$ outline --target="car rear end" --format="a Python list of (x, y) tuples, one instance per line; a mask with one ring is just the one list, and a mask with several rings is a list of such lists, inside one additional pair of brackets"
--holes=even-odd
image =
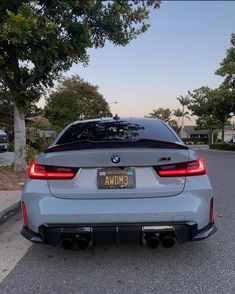
[(25, 185), (22, 197), (22, 206), (24, 214), (24, 227), (21, 233), (33, 242), (41, 242), (56, 245), (61, 241), (64, 247), (69, 248), (75, 243), (81, 248), (87, 247), (89, 243), (137, 242), (146, 243), (151, 247), (157, 247), (160, 242), (166, 247), (172, 247), (175, 238), (181, 243), (189, 241), (202, 239), (212, 234), (215, 230), (213, 222), (213, 192), (208, 178), (206, 174), (205, 163), (183, 144), (175, 133), (162, 121), (154, 119), (113, 119), (109, 118), (72, 123), (60, 134), (51, 147), (37, 157), (36, 161), (31, 164), (29, 171), (29, 177)]

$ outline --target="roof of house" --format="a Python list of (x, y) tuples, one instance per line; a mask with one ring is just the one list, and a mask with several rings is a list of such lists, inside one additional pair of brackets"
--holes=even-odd
[(201, 130), (195, 129), (196, 126), (195, 126), (188, 125), (184, 126), (184, 131), (189, 134), (208, 134), (209, 132), (209, 130)]

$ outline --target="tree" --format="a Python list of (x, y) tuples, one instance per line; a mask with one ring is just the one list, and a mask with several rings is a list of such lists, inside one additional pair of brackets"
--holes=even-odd
[(68, 78), (63, 80), (56, 90), (50, 95), (47, 101), (44, 109), (45, 115), (49, 120), (57, 129), (61, 129), (73, 121), (78, 120), (89, 119), (99, 117), (106, 117), (112, 115), (109, 108), (108, 104), (103, 97), (98, 91), (98, 87), (94, 86), (89, 83), (84, 81), (77, 76), (73, 76), (72, 78)]
[(13, 105), (8, 95), (9, 95), (5, 89), (5, 88), (0, 86), (0, 129), (6, 130), (7, 134), (10, 130), (11, 132), (11, 127), (13, 124)]
[[(189, 117), (189, 113), (188, 111), (184, 111), (184, 113), (182, 109), (179, 108), (173, 111), (173, 115), (178, 118), (178, 124), (181, 117), (181, 121), (182, 119), (183, 118), (188, 118), (186, 119), (191, 120), (190, 115)], [(182, 129), (182, 123), (180, 129), (181, 131)], [(182, 136), (182, 131), (181, 134)]]
[(225, 78), (224, 83), (223, 81), (223, 86), (225, 86), (225, 88), (235, 91), (235, 33), (233, 33), (231, 37), (231, 45), (232, 45), (228, 50), (227, 48), (227, 52), (226, 56), (220, 64), (220, 68), (218, 70), (217, 68), (216, 74), (221, 76)]
[[(222, 141), (224, 141), (224, 127), (228, 122), (228, 121), (232, 116), (232, 112), (233, 102), (231, 98), (232, 93), (226, 89), (222, 87), (213, 90), (208, 87), (203, 87), (196, 89), (192, 92), (188, 92), (192, 99), (188, 108), (192, 111), (193, 115), (195, 115), (199, 117), (201, 121), (207, 122), (208, 128), (208, 129), (213, 130), (216, 121), (219, 121), (222, 129)], [(209, 120), (208, 117), (212, 117)], [(208, 125), (211, 122), (211, 126)]]
[(7, 1), (1, 1), (0, 8), (0, 83), (6, 87), (14, 104), (15, 156), (14, 169), (20, 171), (26, 169), (25, 154), (25, 110), (39, 99), (42, 92), (48, 87), (52, 87), (55, 79), (64, 71), (69, 69), (73, 63), (82, 62), (86, 64), (88, 60), (87, 49), (93, 47), (104, 47), (106, 39), (116, 45), (124, 46), (139, 35), (147, 30), (149, 25), (145, 23), (149, 16), (149, 7), (159, 8), (160, 3), (156, 0), (137, 0), (133, 1), (119, 0), (114, 1), (82, 0), (77, 1), (71, 0), (24, 0), (20, 1), (14, 0)]
[[(13, 137), (14, 127), (13, 129), (14, 121), (14, 105), (9, 92), (3, 85), (0, 85), (0, 129), (2, 129), (6, 131), (10, 136), (10, 140), (12, 140), (14, 136)], [(30, 105), (25, 111), (25, 116), (30, 116), (39, 115), (41, 110), (35, 105)]]
[(192, 111), (193, 115), (195, 115), (199, 117), (204, 116), (210, 115), (212, 110), (210, 103), (208, 103), (210, 98), (210, 95), (212, 91), (212, 89), (206, 86), (202, 86), (202, 87), (196, 89), (191, 92), (189, 91), (188, 93), (190, 98), (190, 102), (188, 106), (188, 108)]
[(177, 132), (178, 130), (178, 125), (176, 120), (172, 119), (172, 111), (168, 108), (157, 108), (159, 109), (155, 109), (147, 116), (145, 117), (153, 118), (157, 118), (162, 120), (167, 123)]
[(210, 130), (209, 131), (209, 144), (213, 144), (214, 132), (215, 130), (220, 128), (221, 126), (221, 122), (217, 119), (210, 115), (206, 116), (199, 117), (196, 121), (197, 126), (196, 129)]
[(230, 92), (226, 95), (231, 97), (230, 98), (232, 102), (232, 111), (234, 116), (235, 114), (235, 33), (233, 33), (231, 37), (231, 45), (232, 45), (228, 50), (227, 48), (227, 52), (226, 56), (220, 64), (220, 68), (216, 70), (216, 74), (221, 76), (224, 77), (224, 81), (221, 86), (220, 89), (221, 87), (224, 91), (226, 90)]
[(211, 97), (209, 100), (209, 104), (211, 105), (212, 113), (215, 118), (221, 122), (222, 136), (222, 140), (224, 143), (224, 128), (226, 124), (229, 124), (228, 120), (233, 117), (233, 102), (232, 97), (233, 93), (223, 87), (219, 87), (221, 88), (216, 89), (211, 92)]
[[(187, 94), (184, 98), (184, 96), (180, 95), (180, 96), (176, 98), (179, 102), (181, 106), (181, 127), (180, 131), (181, 135), (181, 139), (183, 136), (184, 125), (184, 121), (185, 115), (186, 117), (189, 113), (186, 111), (185, 110), (187, 106), (188, 106), (190, 102), (190, 99)], [(178, 111), (177, 114), (179, 114)]]
[(207, 126), (207, 128), (213, 132), (213, 128), (214, 130), (219, 124), (222, 129), (222, 141), (224, 141), (224, 126), (229, 123), (228, 121), (231, 117), (235, 115), (235, 34), (232, 34), (231, 43), (232, 47), (227, 50), (226, 56), (220, 64), (220, 68), (215, 73), (225, 78), (221, 86), (216, 89), (211, 89), (208, 87), (203, 87), (196, 89), (192, 92), (188, 92), (191, 98), (190, 104), (188, 108), (193, 112), (193, 114), (199, 117), (198, 121), (200, 126)]

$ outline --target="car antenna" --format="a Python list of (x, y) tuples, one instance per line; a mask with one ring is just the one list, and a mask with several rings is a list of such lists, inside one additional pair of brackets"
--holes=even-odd
[(112, 118), (117, 121), (120, 120), (120, 116), (119, 118), (118, 114), (117, 114)]

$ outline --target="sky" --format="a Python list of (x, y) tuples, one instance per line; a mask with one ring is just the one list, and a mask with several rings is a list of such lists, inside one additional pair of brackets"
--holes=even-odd
[[(150, 21), (150, 29), (125, 47), (118, 47), (108, 43), (101, 49), (89, 49), (90, 61), (88, 66), (84, 68), (81, 64), (75, 65), (64, 76), (69, 76), (77, 74), (86, 81), (99, 86), (99, 91), (110, 104), (112, 112), (122, 116), (142, 116), (146, 115), (156, 108), (161, 107), (175, 109), (179, 107), (176, 97), (187, 94), (187, 91), (206, 85), (213, 88), (218, 86), (223, 80), (214, 74), (230, 45), (231, 33), (235, 32), (235, 2), (231, 1), (163, 1), (160, 9), (151, 12)], [(118, 102), (117, 105), (111, 102)]]

